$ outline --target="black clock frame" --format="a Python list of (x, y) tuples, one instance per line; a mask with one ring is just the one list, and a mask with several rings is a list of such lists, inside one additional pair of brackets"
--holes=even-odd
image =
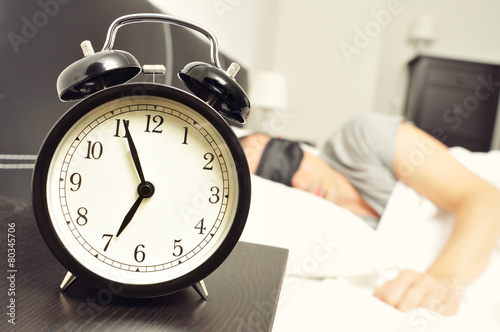
[[(61, 264), (76, 277), (87, 282), (97, 288), (110, 288), (110, 282), (114, 282), (113, 288), (120, 291), (115, 295), (127, 297), (155, 297), (170, 294), (191, 286), (205, 278), (221, 265), (231, 252), (238, 241), (245, 226), (250, 206), (251, 186), (249, 169), (245, 155), (237, 137), (222, 116), (202, 100), (195, 96), (174, 87), (151, 83), (129, 83), (112, 87), (96, 93), (77, 103), (64, 114), (53, 127), (42, 144), (36, 161), (32, 179), (32, 203), (39, 230), (48, 247)], [(162, 97), (179, 102), (195, 110), (217, 129), (226, 143), (236, 164), (239, 192), (239, 198), (233, 223), (227, 235), (215, 252), (202, 264), (187, 274), (175, 279), (155, 284), (142, 285), (128, 284), (119, 284), (102, 277), (86, 268), (65, 249), (52, 224), (47, 203), (47, 177), (52, 158), (60, 142), (68, 130), (81, 118), (98, 106), (110, 101), (131, 96), (145, 96), (143, 95)]]

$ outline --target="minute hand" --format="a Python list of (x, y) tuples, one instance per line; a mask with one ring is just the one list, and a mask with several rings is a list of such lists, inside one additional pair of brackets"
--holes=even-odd
[(141, 183), (145, 183), (146, 182), (141, 165), (139, 158), (138, 153), (131, 135), (128, 126), (128, 122), (124, 124), (126, 135), (126, 136), (129, 147), (134, 164), (141, 181)]

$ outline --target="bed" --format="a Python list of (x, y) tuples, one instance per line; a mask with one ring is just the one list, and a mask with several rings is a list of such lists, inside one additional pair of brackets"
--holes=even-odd
[[(248, 222), (241, 240), (287, 248), (290, 252), (273, 331), (473, 331), (500, 331), (500, 244), (492, 254), (490, 264), (483, 274), (464, 290), (458, 314), (450, 317), (445, 317), (424, 309), (417, 309), (403, 313), (371, 296), (375, 287), (396, 276), (399, 270), (409, 268), (424, 272), (440, 251), (450, 233), (453, 217), (403, 184), (397, 183), (377, 229), (373, 229), (352, 213), (322, 199), (296, 189), (253, 176), (252, 181), (252, 203)], [(461, 148), (451, 148), (452, 154), (467, 167), (500, 189), (500, 150), (486, 153), (473, 153)], [(454, 285), (455, 289), (460, 290), (464, 286)]]

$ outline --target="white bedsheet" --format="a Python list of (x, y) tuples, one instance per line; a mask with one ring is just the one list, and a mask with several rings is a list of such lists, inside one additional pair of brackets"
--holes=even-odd
[[(443, 317), (422, 308), (403, 313), (372, 297), (374, 287), (394, 277), (399, 269), (408, 268), (423, 271), (434, 259), (444, 244), (451, 228), (452, 217), (435, 207), (432, 203), (401, 183), (396, 185), (377, 232), (355, 215), (324, 200), (304, 192), (252, 176), (252, 199), (250, 215), (241, 240), (287, 248), (290, 252), (273, 331), (493, 331), (500, 331), (500, 248), (493, 253), (490, 265), (483, 275), (467, 288), (463, 295), (459, 312), (451, 317)], [(500, 152), (480, 154), (454, 148), (453, 153), (460, 161), (477, 173), (500, 188)]]

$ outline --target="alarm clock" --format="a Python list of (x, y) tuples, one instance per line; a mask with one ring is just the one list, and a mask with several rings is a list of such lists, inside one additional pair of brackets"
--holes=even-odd
[[(42, 236), (52, 253), (68, 272), (60, 288), (64, 290), (76, 280), (83, 280), (98, 288), (109, 288), (111, 284), (121, 297), (152, 297), (166, 295), (191, 286), (204, 298), (208, 295), (203, 279), (213, 272), (228, 256), (238, 241), (246, 223), (250, 204), (250, 175), (245, 155), (237, 137), (227, 122), (244, 123), (250, 111), (250, 103), (245, 92), (234, 78), (239, 66), (233, 63), (226, 72), (220, 66), (216, 39), (212, 32), (192, 22), (162, 14), (134, 14), (120, 17), (110, 25), (103, 50), (95, 54), (89, 41), (81, 43), (85, 57), (66, 68), (59, 76), (57, 86), (60, 99), (65, 101), (82, 99), (62, 116), (47, 135), (38, 153), (32, 180), (32, 201), (37, 224)], [(127, 82), (141, 72), (161, 73), (163, 66), (140, 66), (137, 60), (128, 52), (112, 49), (118, 27), (138, 22), (151, 22), (173, 24), (192, 29), (205, 35), (210, 41), (211, 64), (196, 62), (187, 65), (177, 74), (191, 93), (163, 84)]]

